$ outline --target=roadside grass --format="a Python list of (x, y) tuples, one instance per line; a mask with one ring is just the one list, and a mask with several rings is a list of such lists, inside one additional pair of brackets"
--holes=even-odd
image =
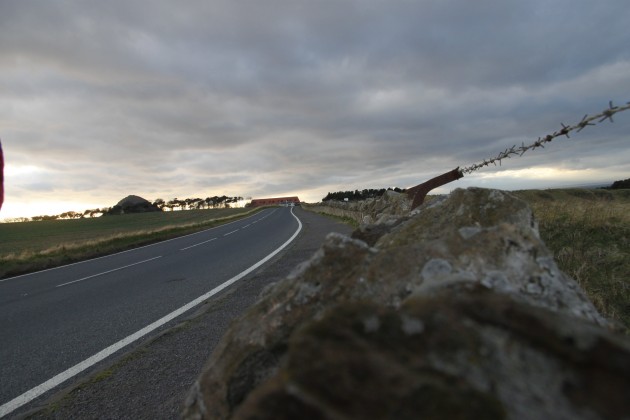
[(260, 209), (233, 208), (235, 209), (217, 209), (146, 213), (83, 219), (12, 223), (0, 223), (0, 278), (23, 274), (114, 253), (184, 235), (223, 224), (252, 214)]
[(329, 207), (324, 204), (316, 203), (312, 204), (304, 203), (302, 205), (302, 209), (315, 213), (320, 215), (346, 224), (356, 229), (358, 228), (360, 224), (356, 216), (353, 211), (346, 211), (342, 209), (334, 208)]
[(98, 386), (100, 382), (107, 380), (115, 375), (118, 370), (122, 368), (128, 363), (143, 356), (146, 352), (146, 348), (141, 347), (125, 355), (108, 367), (101, 370), (97, 371), (75, 385), (73, 385), (53, 398), (51, 402), (44, 406), (40, 406), (27, 413), (24, 418), (28, 419), (35, 418), (59, 418), (56, 414), (58, 411), (73, 405), (75, 402), (75, 397), (86, 390), (89, 387)]
[(541, 237), (552, 252), (557, 263), (562, 270), (577, 281), (601, 313), (608, 318), (620, 323), (626, 334), (630, 334), (630, 190), (605, 190), (563, 189), (561, 190), (535, 190), (515, 191), (513, 194), (527, 201), (531, 206), (538, 221)]
[(359, 222), (353, 218), (348, 216), (336, 215), (331, 213), (325, 212), (322, 206), (303, 204), (302, 207), (305, 210), (313, 212), (333, 220), (343, 223), (356, 229), (360, 226)]

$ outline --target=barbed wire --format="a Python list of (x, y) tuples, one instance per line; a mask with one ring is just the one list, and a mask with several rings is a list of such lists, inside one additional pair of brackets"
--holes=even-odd
[(565, 136), (570, 139), (569, 133), (576, 130), (579, 132), (586, 127), (597, 125), (593, 122), (597, 120), (597, 124), (607, 120), (614, 122), (612, 116), (618, 113), (630, 109), (630, 101), (622, 106), (614, 106), (610, 100), (609, 107), (597, 115), (589, 116), (586, 114), (579, 123), (567, 126), (561, 123), (562, 129), (554, 132), (543, 137), (539, 137), (538, 140), (529, 145), (525, 145), (523, 141), (521, 146), (513, 146), (498, 154), (496, 157), (459, 169), (461, 174), (469, 174), (491, 164), (497, 165), (501, 166), (501, 161), (514, 155), (522, 156), (526, 152), (540, 147), (544, 149), (544, 144), (550, 142), (558, 137)]

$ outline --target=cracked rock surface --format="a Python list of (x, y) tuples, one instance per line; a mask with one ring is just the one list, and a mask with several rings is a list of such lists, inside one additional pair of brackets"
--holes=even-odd
[(332, 233), (310, 260), (297, 267), (287, 278), (266, 289), (259, 300), (227, 331), (189, 394), (185, 418), (288, 419), (292, 418), (343, 419), (465, 418), (570, 419), (623, 418), (630, 413), (630, 346), (626, 338), (610, 333), (608, 321), (599, 314), (574, 280), (560, 271), (538, 234), (537, 225), (527, 204), (505, 192), (474, 188), (454, 191), (447, 198), (429, 203), (393, 224), (389, 221), (371, 230), (370, 243)]

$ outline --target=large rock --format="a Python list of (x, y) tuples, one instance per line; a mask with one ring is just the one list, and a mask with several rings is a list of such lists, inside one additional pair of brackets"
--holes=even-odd
[(608, 331), (609, 323), (595, 309), (575, 282), (559, 270), (540, 238), (530, 209), (524, 202), (502, 191), (470, 189), (454, 191), (449, 197), (424, 205), (416, 214), (371, 236), (373, 247), (360, 240), (332, 234), (310, 261), (297, 268), (288, 278), (269, 288), (255, 305), (228, 329), (189, 396), (185, 413), (186, 418), (325, 418), (620, 418), (630, 412), (630, 344)]

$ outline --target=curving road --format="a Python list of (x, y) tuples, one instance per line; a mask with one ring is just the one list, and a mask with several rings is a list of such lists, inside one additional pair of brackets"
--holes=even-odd
[(183, 237), (97, 259), (0, 281), (0, 417), (10, 412), (148, 334), (157, 330), (262, 265), (295, 239), (303, 226), (290, 208), (265, 209), (245, 219)]

